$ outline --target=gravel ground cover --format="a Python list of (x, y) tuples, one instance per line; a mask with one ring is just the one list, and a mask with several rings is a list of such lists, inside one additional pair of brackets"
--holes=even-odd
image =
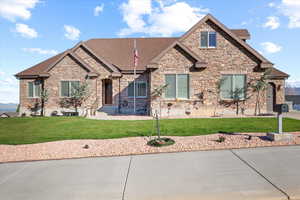
[[(0, 145), (0, 162), (30, 161), (37, 160), (59, 159), (88, 157), (109, 156), (133, 155), (155, 153), (180, 152), (206, 150), (231, 149), (240, 148), (249, 148), (271, 146), (296, 145), (300, 145), (300, 132), (293, 132), (294, 140), (289, 142), (285, 141), (277, 142), (272, 142), (266, 139), (266, 133), (223, 133), (198, 136), (188, 136), (184, 137), (168, 136), (177, 142), (173, 146), (159, 147), (151, 147), (146, 144), (151, 139), (148, 137), (135, 137), (116, 139), (84, 140), (68, 140), (52, 142), (20, 145)], [(221, 135), (225, 137), (225, 141), (221, 143), (217, 141)], [(249, 141), (249, 136), (253, 137)]]

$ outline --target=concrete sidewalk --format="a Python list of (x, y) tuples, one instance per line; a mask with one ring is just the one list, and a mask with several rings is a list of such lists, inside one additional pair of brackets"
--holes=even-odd
[(300, 195), (300, 147), (272, 147), (268, 148), (246, 149), (239, 150), (209, 151), (182, 153), (159, 154), (136, 156), (113, 157), (107, 158), (96, 158), (32, 162), (0, 164), (0, 199), (11, 200), (48, 200), (53, 199), (76, 200), (97, 200), (101, 199), (110, 200), (199, 200), (215, 200), (219, 199), (238, 200), (268, 200), (299, 199)]
[(292, 118), (295, 119), (300, 120), (300, 111), (290, 111), (292, 112), (284, 113), (284, 117)]

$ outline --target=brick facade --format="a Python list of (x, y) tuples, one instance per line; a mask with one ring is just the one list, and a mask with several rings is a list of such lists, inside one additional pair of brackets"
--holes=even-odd
[[(259, 64), (257, 60), (243, 49), (225, 33), (220, 29), (212, 24), (208, 23), (204, 23), (186, 38), (181, 42), (195, 53), (206, 62), (208, 63), (207, 67), (203, 70), (195, 69), (192, 62), (188, 60), (185, 54), (174, 48), (168, 51), (160, 60), (158, 64), (158, 69), (151, 73), (151, 86), (152, 90), (160, 86), (165, 84), (165, 74), (189, 74), (190, 94), (190, 99), (179, 99), (167, 100), (163, 98), (159, 104), (159, 100), (153, 101), (151, 106), (155, 109), (160, 110), (163, 116), (180, 115), (189, 115), (212, 116), (215, 110), (220, 114), (231, 114), (235, 113), (235, 106), (226, 107), (219, 104), (218, 99), (220, 94), (217, 91), (217, 83), (221, 78), (221, 74), (245, 74), (249, 83), (252, 79), (257, 79), (264, 73), (256, 69)], [(213, 31), (217, 32), (217, 48), (200, 48), (200, 42), (199, 40), (201, 31)], [(250, 98), (241, 104), (245, 114), (253, 114), (256, 100), (256, 95), (249, 89), (246, 95)], [(277, 80), (273, 82), (277, 85), (282, 84), (281, 88), (277, 93), (278, 102), (284, 102), (284, 80)], [(266, 91), (261, 94), (261, 107), (263, 112), (266, 112)]]
[[(244, 48), (218, 27), (208, 21), (199, 26), (196, 30), (186, 37), (181, 43), (192, 51), (200, 58), (208, 64), (205, 69), (197, 69), (194, 67), (195, 61), (188, 55), (178, 47), (172, 48), (161, 57), (157, 64), (158, 69), (154, 70), (147, 70), (136, 75), (136, 81), (143, 81), (147, 83), (147, 98), (136, 98), (136, 104), (138, 113), (148, 114), (153, 110), (159, 110), (163, 116), (184, 116), (182, 115), (212, 116), (215, 111), (220, 114), (231, 114), (235, 113), (235, 105), (228, 106), (222, 105), (218, 102), (219, 97), (219, 93), (216, 86), (218, 82), (223, 74), (245, 74), (247, 78), (247, 82), (257, 79), (264, 73), (259, 66), (259, 61)], [(121, 77), (114, 77), (111, 69), (101, 62), (85, 49), (80, 46), (72, 51), (93, 69), (100, 76), (92, 78), (88, 77), (88, 71), (79, 63), (70, 56), (66, 56), (49, 71), (50, 76), (44, 79), (44, 87), (50, 93), (49, 100), (45, 106), (46, 115), (50, 115), (54, 111), (62, 112), (71, 110), (60, 106), (60, 83), (64, 80), (78, 80), (82, 82), (87, 82), (89, 86), (89, 96), (87, 100), (80, 109), (81, 114), (93, 107), (100, 109), (104, 106), (103, 97), (103, 80), (108, 79), (112, 79), (112, 105), (116, 111), (123, 113), (132, 113), (133, 109), (133, 98), (128, 96), (128, 84), (133, 81), (134, 77), (132, 73), (123, 73)], [(189, 99), (168, 99), (163, 98), (150, 100), (150, 95), (155, 89), (165, 84), (165, 74), (189, 74)], [(28, 82), (35, 80), (33, 79), (20, 79), (20, 113), (33, 114), (31, 109), (39, 99), (37, 98), (28, 98)], [(200, 31), (213, 31), (217, 32), (217, 48), (199, 48)], [(243, 109), (245, 114), (253, 114), (256, 100), (256, 95), (249, 89), (247, 93), (248, 99), (240, 104)], [(284, 79), (277, 80), (268, 80), (276, 85), (276, 101), (278, 103), (284, 103)], [(265, 90), (261, 95), (261, 106), (262, 112), (266, 112), (267, 106), (267, 96)]]

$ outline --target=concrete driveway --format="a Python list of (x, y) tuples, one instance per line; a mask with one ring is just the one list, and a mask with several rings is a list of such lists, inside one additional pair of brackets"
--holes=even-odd
[(0, 199), (11, 200), (46, 200), (50, 199), (79, 200), (149, 200), (215, 200), (219, 199), (238, 200), (267, 200), (300, 199), (300, 147), (273, 147), (267, 148), (215, 151), (161, 154), (104, 158), (96, 158), (47, 161), (0, 164)]

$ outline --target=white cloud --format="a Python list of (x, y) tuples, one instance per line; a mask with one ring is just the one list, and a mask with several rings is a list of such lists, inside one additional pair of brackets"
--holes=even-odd
[(276, 6), (277, 5), (273, 2), (271, 2), (267, 5), (272, 8)]
[(99, 5), (101, 6), (96, 6), (94, 9), (94, 16), (99, 16), (100, 13), (103, 12), (104, 6), (104, 4)]
[(10, 76), (0, 76), (0, 102), (3, 103), (18, 103), (19, 101), (19, 87), (18, 82), (14, 77)]
[(248, 23), (245, 21), (244, 21), (240, 24), (243, 26), (247, 25)]
[(45, 55), (55, 55), (59, 53), (55, 50), (49, 50), (38, 48), (23, 48), (22, 50), (26, 52), (33, 53), (35, 53)]
[(298, 0), (282, 0), (281, 4), (278, 8), (282, 14), (288, 17), (289, 19), (289, 28), (300, 28), (300, 1)]
[(272, 29), (273, 30), (279, 28), (280, 25), (279, 18), (274, 16), (270, 16), (267, 18), (267, 22), (263, 25), (263, 27)]
[(26, 24), (22, 24), (18, 23), (17, 25), (16, 23), (16, 27), (15, 31), (21, 35), (22, 37), (29, 38), (34, 38), (38, 37), (38, 33), (32, 28), (31, 28), (27, 25)]
[(143, 18), (144, 15), (150, 15), (152, 11), (151, 0), (128, 0), (128, 3), (123, 3), (121, 6), (122, 13), (123, 15), (123, 19), (126, 23), (128, 26), (128, 28), (122, 29), (119, 34), (122, 35), (129, 35), (133, 33), (140, 32), (145, 32), (146, 30), (146, 23)]
[[(152, 35), (169, 36), (178, 33), (186, 31), (202, 18), (208, 11), (208, 9), (203, 9), (200, 7), (191, 7), (188, 3), (184, 2), (169, 1), (155, 0), (157, 1), (149, 0), (128, 0), (128, 2), (121, 5), (122, 15), (123, 13), (123, 19), (126, 23), (128, 27), (121, 30), (119, 33), (120, 36), (129, 35), (135, 33), (142, 33)], [(155, 3), (158, 4), (155, 7)]]
[(0, 77), (5, 75), (5, 72), (1, 71), (0, 72)]
[(39, 1), (40, 0), (0, 0), (0, 16), (11, 21), (15, 21), (18, 17), (19, 18), (26, 20), (30, 18), (31, 17), (31, 13), (30, 9), (33, 9)]
[(282, 50), (282, 47), (274, 43), (270, 42), (263, 42), (265, 43), (261, 43), (262, 49), (263, 47), (264, 52), (271, 54), (276, 53)]
[(78, 40), (80, 35), (80, 30), (74, 27), (75, 26), (68, 25), (64, 25), (65, 33), (65, 37), (70, 40)]

